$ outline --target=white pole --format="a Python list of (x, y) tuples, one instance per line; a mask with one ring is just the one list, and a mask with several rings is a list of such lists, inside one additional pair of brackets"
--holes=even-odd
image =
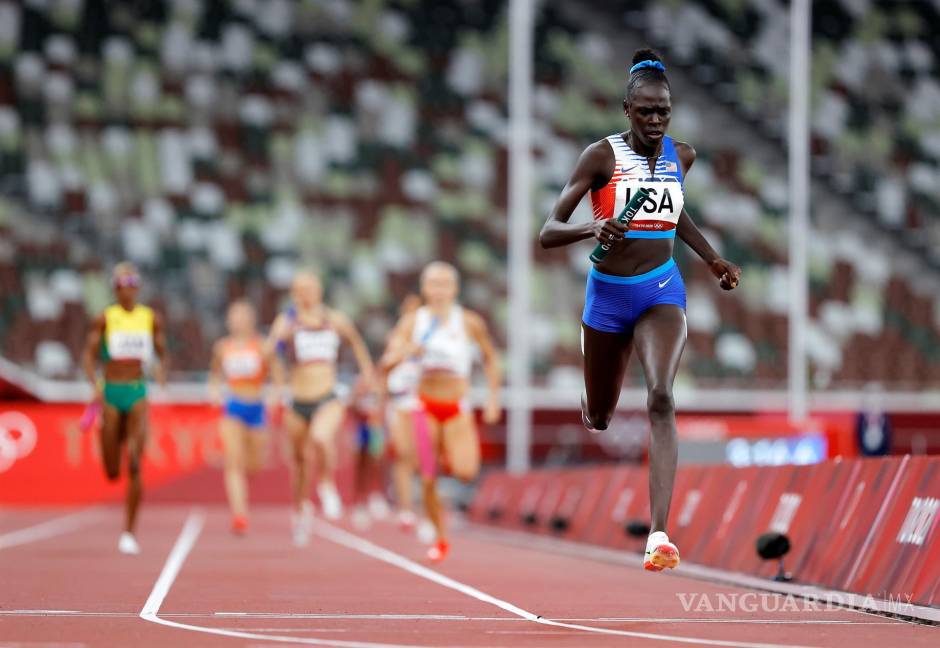
[(789, 415), (791, 422), (797, 423), (806, 419), (808, 398), (807, 383), (806, 331), (808, 323), (808, 296), (807, 241), (809, 224), (809, 184), (810, 180), (809, 133), (810, 38), (811, 0), (792, 0), (791, 5), (791, 16), (789, 106), (789, 179), (790, 211), (789, 248), (789, 350), (788, 367), (789, 389)]
[(508, 348), (509, 371), (507, 442), (507, 469), (512, 472), (521, 472), (529, 469), (531, 432), (530, 377), (530, 352), (527, 323), (531, 321), (530, 296), (533, 236), (532, 223), (532, 195), (531, 102), (533, 80), (534, 0), (511, 0), (509, 7), (509, 202), (508, 228), (509, 234), (508, 266), (509, 278), (509, 302)]

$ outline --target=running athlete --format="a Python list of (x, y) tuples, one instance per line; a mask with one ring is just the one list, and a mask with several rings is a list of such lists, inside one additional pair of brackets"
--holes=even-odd
[[(415, 358), (408, 357), (387, 371), (385, 382), (386, 416), (394, 458), (392, 469), (392, 475), (398, 510), (398, 522), (401, 529), (407, 532), (414, 530), (417, 521), (413, 508), (413, 477), (417, 469), (417, 460), (412, 421), (412, 415), (417, 403), (416, 387), (420, 376), (420, 367)], [(411, 293), (403, 299), (399, 312), (402, 321), (417, 311), (421, 304), (421, 298)]]
[(350, 519), (357, 529), (365, 529), (370, 526), (372, 519), (383, 520), (388, 516), (389, 510), (388, 503), (383, 492), (384, 484), (384, 458), (386, 450), (386, 440), (379, 391), (374, 384), (367, 384), (361, 381), (354, 390), (350, 410), (352, 420), (355, 427), (356, 447), (357, 451), (356, 456), (354, 488), (354, 505)]
[(479, 439), (474, 420), (466, 402), (473, 360), (473, 345), (480, 349), (489, 392), (483, 415), (484, 422), (491, 424), (498, 421), (501, 411), (499, 399), (500, 371), (497, 354), (483, 318), (476, 313), (463, 308), (456, 301), (459, 288), (459, 276), (454, 266), (441, 262), (434, 262), (425, 267), (421, 277), (421, 290), (426, 304), (412, 314), (405, 315), (396, 328), (383, 361), (384, 367), (393, 367), (409, 357), (415, 357), (421, 371), (417, 389), (418, 405), (411, 422), (422, 478), (425, 509), (437, 532), (437, 539), (427, 553), (432, 562), (444, 560), (449, 549), (442, 508), (437, 488), (436, 465), (439, 460), (446, 463), (453, 477), (469, 482), (478, 475), (480, 464)]
[[(269, 372), (274, 379), (275, 395), (280, 387), (279, 376), (269, 350), (265, 346), (263, 337), (257, 332), (255, 310), (246, 300), (231, 303), (226, 316), (229, 335), (217, 341), (213, 349), (209, 379), (210, 400), (224, 408), (220, 429), (225, 458), (224, 481), (232, 517), (232, 531), (237, 534), (245, 534), (248, 524), (247, 511), (248, 489), (247, 476), (253, 474), (261, 467), (267, 442), (265, 431), (265, 405), (263, 401), (263, 391)], [(226, 392), (223, 396), (223, 382)]]
[(306, 271), (296, 275), (291, 288), (292, 307), (276, 319), (272, 327), (269, 348), (281, 349), (291, 367), (289, 381), (292, 400), (285, 421), (291, 439), (293, 460), (292, 485), (294, 509), (294, 542), (300, 547), (308, 542), (312, 517), (312, 505), (308, 498), (310, 489), (309, 444), (313, 442), (314, 462), (318, 478), (317, 491), (324, 515), (329, 519), (338, 519), (342, 514), (342, 503), (335, 485), (336, 437), (345, 415), (345, 406), (336, 393), (338, 355), (342, 341), (348, 343), (355, 357), (361, 377), (365, 382), (371, 381), (373, 366), (367, 348), (353, 323), (344, 315), (327, 307), (323, 302), (322, 284), (316, 276)]
[[(677, 447), (673, 383), (687, 335), (685, 312), (686, 299), (684, 283), (672, 257), (676, 235), (703, 259), (724, 290), (735, 289), (740, 279), (740, 268), (716, 254), (683, 207), (683, 180), (695, 160), (695, 149), (666, 135), (671, 116), (670, 86), (660, 56), (645, 48), (634, 55), (623, 108), (631, 126), (627, 132), (614, 134), (589, 146), (580, 157), (572, 175), (539, 235), (543, 248), (554, 248), (590, 238), (612, 247), (607, 257), (589, 272), (582, 322), (582, 337), (586, 393), (582, 394), (583, 423), (590, 431), (606, 430), (617, 405), (629, 354), (634, 348), (643, 369), (648, 390), (647, 408), (651, 425), (650, 468), (651, 528), (643, 566), (653, 572), (679, 565), (679, 552), (666, 533), (677, 459)], [(614, 218), (641, 186), (652, 192), (628, 228)], [(590, 191), (595, 221), (586, 223), (567, 222), (586, 192)]]
[[(144, 368), (155, 351), (159, 361), (153, 372), (160, 385), (165, 384), (168, 363), (162, 321), (149, 307), (136, 303), (141, 279), (135, 265), (125, 262), (115, 266), (111, 279), (117, 301), (94, 319), (85, 347), (83, 361), (85, 373), (95, 392), (95, 402), (102, 405), (102, 422), (100, 436), (103, 461), (107, 478), (115, 482), (120, 476), (122, 446), (126, 445), (128, 481), (125, 504), (125, 526), (118, 543), (120, 553), (135, 555), (141, 551), (134, 534), (142, 489), (140, 465), (147, 434), (147, 408)], [(97, 372), (99, 361), (103, 366), (104, 382), (99, 382)]]

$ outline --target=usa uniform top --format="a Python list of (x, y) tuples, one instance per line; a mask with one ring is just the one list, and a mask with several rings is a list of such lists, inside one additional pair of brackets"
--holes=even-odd
[(684, 204), (683, 179), (681, 167), (672, 137), (663, 136), (662, 154), (657, 158), (652, 174), (649, 167), (648, 159), (632, 150), (621, 134), (617, 133), (606, 138), (615, 155), (614, 171), (608, 183), (599, 189), (591, 192), (594, 220), (603, 220), (618, 216), (634, 192), (643, 187), (650, 191), (650, 197), (639, 210), (630, 225), (625, 238), (643, 238), (650, 239), (675, 238), (676, 226)]

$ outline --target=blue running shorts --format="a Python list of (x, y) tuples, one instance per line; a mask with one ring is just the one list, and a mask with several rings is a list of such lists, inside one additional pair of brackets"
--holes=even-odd
[(684, 283), (675, 261), (670, 258), (666, 263), (644, 274), (633, 276), (617, 276), (604, 274), (592, 267), (587, 280), (585, 303), (582, 318), (583, 323), (593, 329), (606, 332), (619, 333), (631, 333), (640, 316), (652, 306), (663, 304), (677, 305), (685, 310), (686, 304), (686, 292)]

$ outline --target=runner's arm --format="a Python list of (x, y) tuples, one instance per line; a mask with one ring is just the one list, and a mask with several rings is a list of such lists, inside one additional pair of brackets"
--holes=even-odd
[(165, 332), (162, 318), (158, 313), (154, 313), (153, 328), (154, 349), (159, 362), (158, 366), (155, 370), (155, 376), (158, 383), (162, 386), (166, 385), (169, 366), (169, 357), (167, 351)]
[(82, 356), (82, 364), (84, 372), (95, 393), (95, 399), (99, 400), (101, 396), (101, 390), (98, 383), (97, 370), (97, 360), (100, 349), (105, 326), (105, 319), (103, 313), (94, 319), (88, 334)]
[(488, 388), (488, 397), (484, 412), (484, 421), (489, 424), (497, 423), (501, 415), (500, 392), (502, 377), (499, 357), (485, 321), (479, 314), (468, 310), (465, 314), (465, 322), (468, 331), (480, 350)]
[(221, 342), (217, 341), (213, 347), (208, 380), (208, 393), (210, 402), (216, 405), (222, 404), (222, 361)]
[(355, 357), (359, 370), (360, 374), (366, 383), (371, 382), (373, 375), (373, 363), (367, 347), (359, 332), (351, 320), (342, 313), (334, 312), (332, 316), (338, 331), (349, 345)]
[[(726, 290), (734, 289), (740, 280), (741, 270), (737, 265), (720, 257), (701, 232), (684, 207), (677, 222), (676, 235), (706, 263), (714, 276), (719, 279), (721, 287)], [(683, 142), (675, 142), (676, 150), (683, 168), (683, 178), (688, 173), (696, 158), (696, 153), (693, 147)]]
[(410, 356), (415, 354), (418, 350), (411, 339), (414, 328), (416, 317), (414, 313), (409, 313), (401, 318), (391, 333), (386, 349), (380, 361), (380, 366), (387, 372)]
[(627, 226), (615, 219), (597, 220), (581, 223), (570, 223), (569, 219), (586, 193), (590, 190), (600, 188), (609, 181), (612, 175), (614, 163), (613, 151), (606, 140), (600, 140), (587, 147), (581, 155), (569, 180), (563, 189), (553, 209), (539, 233), (539, 242), (544, 249), (567, 245), (579, 241), (593, 238), (602, 243), (612, 242), (616, 246), (622, 245)]

